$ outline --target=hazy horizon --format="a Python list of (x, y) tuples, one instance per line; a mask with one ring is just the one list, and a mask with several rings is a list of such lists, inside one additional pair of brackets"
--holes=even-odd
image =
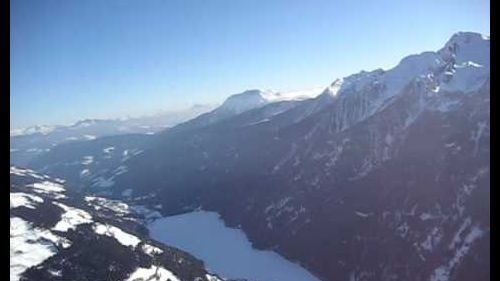
[(114, 118), (146, 115), (190, 107), (194, 104), (219, 104), (229, 95), (257, 88), (278, 91), (286, 91), (325, 87), (334, 80), (364, 70), (368, 71), (378, 68), (390, 69), (407, 55), (439, 49), (457, 31), (471, 31), (489, 35), (489, 1), (444, 1), (437, 3), (431, 1), (407, 2), (393, 1), (371, 2), (361, 5), (347, 1), (316, 1), (303, 4), (299, 1), (258, 1), (246, 2), (232, 1), (194, 2), (174, 1), (131, 2), (113, 1), (50, 1), (42, 3), (28, 0), (11, 1), (11, 48), (10, 89), (11, 129), (36, 125), (51, 125), (66, 124), (88, 118)]
[(50, 127), (69, 126), (74, 125), (79, 122), (87, 120), (118, 120), (139, 119), (144, 118), (155, 117), (167, 114), (173, 114), (186, 112), (199, 107), (213, 108), (220, 105), (216, 103), (210, 104), (193, 103), (193, 104), (177, 108), (173, 108), (155, 109), (148, 112), (141, 113), (135, 114), (126, 114), (115, 116), (81, 116), (81, 118), (77, 118), (72, 120), (68, 120), (65, 122), (53, 123), (49, 124), (41, 123), (32, 124), (27, 126), (13, 127), (10, 128), (11, 133), (16, 131), (38, 126), (46, 126)]

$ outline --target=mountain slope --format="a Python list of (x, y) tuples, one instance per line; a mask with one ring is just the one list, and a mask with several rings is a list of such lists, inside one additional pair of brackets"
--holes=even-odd
[(29, 170), (11, 167), (10, 208), (10, 280), (151, 280), (147, 279), (178, 281), (183, 280), (216, 281), (220, 279), (207, 273), (202, 262), (179, 250), (165, 246), (149, 239), (147, 235), (147, 229), (141, 225), (127, 204), (96, 197), (79, 198), (75, 193), (67, 192), (59, 179), (52, 179)]
[(137, 134), (135, 135), (127, 135), (109, 136), (87, 141), (77, 141), (61, 144), (56, 146), (50, 151), (35, 158), (29, 163), (29, 167), (46, 174), (53, 175), (64, 178), (73, 189), (80, 189), (89, 187), (106, 192), (101, 188), (113, 185), (113, 178), (104, 178), (103, 175), (110, 172), (116, 174), (125, 172), (127, 168), (123, 163), (128, 159), (136, 156), (141, 153), (151, 139), (150, 135)]
[(489, 278), (489, 159), (490, 109), (489, 38), (473, 33), (457, 33), (440, 50), (406, 57), (393, 69), (358, 73), (335, 81), (320, 95), (311, 99), (262, 103), (264, 94), (254, 92), (248, 109), (213, 119), (220, 108), (155, 136), (141, 154), (126, 161), (127, 172), (114, 176), (113, 172), (105, 172), (104, 178), (113, 177), (114, 184), (105, 189), (119, 199), (125, 194), (132, 198), (155, 194), (150, 203), (163, 205), (163, 214), (174, 214), (200, 208), (218, 212), (229, 225), (240, 226), (249, 236), (256, 247), (273, 249), (290, 259), (297, 261), (325, 280), (464, 280)]

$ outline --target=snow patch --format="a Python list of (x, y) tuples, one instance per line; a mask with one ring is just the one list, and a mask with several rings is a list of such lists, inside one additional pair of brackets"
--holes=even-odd
[[(135, 247), (142, 241), (139, 239), (135, 236), (125, 232), (119, 228), (114, 226), (109, 225), (100, 223), (96, 223), (93, 227), (94, 230), (96, 234), (112, 237), (114, 238), (123, 245)], [(129, 279), (132, 280), (134, 279)]]
[(83, 165), (90, 165), (92, 162), (93, 164), (94, 158), (93, 156), (84, 156), (83, 159), (84, 160), (80, 163)]
[(110, 187), (114, 185), (114, 181), (111, 179), (107, 179), (103, 177), (100, 176), (100, 177), (94, 179), (92, 184), (90, 185), (99, 187), (104, 188)]
[(158, 254), (162, 254), (164, 252), (160, 248), (153, 246), (149, 244), (143, 244), (142, 247), (141, 247), (144, 252), (145, 253), (151, 256), (158, 255)]
[(447, 264), (441, 266), (435, 269), (432, 276), (431, 275), (430, 281), (446, 281), (450, 280), (450, 276), (454, 268), (462, 261), (465, 256), (469, 251), (474, 241), (480, 238), (485, 233), (482, 229), (477, 226), (473, 226), (463, 240), (463, 242), (455, 251), (453, 257), (449, 260)]
[(366, 218), (373, 215), (373, 213), (364, 213), (357, 211), (355, 211), (355, 214), (359, 216), (359, 217)]
[(223, 280), (214, 275), (206, 274), (206, 276), (205, 276), (208, 281), (223, 281)]
[(77, 225), (93, 222), (92, 217), (90, 214), (83, 210), (71, 207), (61, 203), (53, 202), (53, 204), (61, 208), (66, 212), (61, 215), (61, 219), (51, 230), (67, 232), (70, 229), (75, 229)]
[(43, 203), (43, 199), (42, 198), (38, 196), (20, 192), (16, 192), (18, 193), (10, 193), (10, 209), (15, 208), (22, 206), (26, 207), (27, 208), (35, 209), (36, 208), (35, 203)]
[(83, 169), (80, 173), (80, 177), (82, 178), (88, 176), (90, 173), (89, 169)]
[(42, 182), (38, 182), (31, 185), (33, 187), (33, 191), (40, 194), (44, 194), (51, 195), (53, 198), (58, 199), (66, 198), (67, 197), (63, 194), (59, 194), (62, 192), (66, 192), (64, 188), (61, 184), (53, 182), (48, 181), (44, 181)]
[[(86, 196), (84, 201), (97, 205), (97, 207), (103, 207), (111, 210), (118, 214), (124, 215), (130, 213), (130, 209), (128, 205), (122, 202), (115, 200), (108, 199), (100, 197)], [(93, 207), (97, 210), (100, 209), (95, 206)]]
[(115, 177), (127, 172), (128, 170), (126, 166), (122, 165), (120, 166), (114, 170), (114, 173), (111, 179), (115, 178)]
[(57, 251), (53, 241), (57, 241), (58, 237), (52, 234), (50, 231), (33, 228), (30, 223), (20, 218), (12, 217), (10, 220), (10, 281), (18, 281), (23, 273), (30, 267), (38, 265), (56, 253)]
[(165, 269), (165, 268), (152, 265), (150, 268), (144, 268), (140, 267), (135, 270), (129, 277), (126, 281), (145, 281), (149, 280), (162, 281), (181, 281), (173, 273)]
[(37, 173), (32, 170), (28, 169), (23, 169), (12, 166), (10, 168), (10, 174), (12, 174), (20, 176), (31, 176), (37, 179), (41, 179), (42, 180), (46, 178), (48, 178), (37, 174)]

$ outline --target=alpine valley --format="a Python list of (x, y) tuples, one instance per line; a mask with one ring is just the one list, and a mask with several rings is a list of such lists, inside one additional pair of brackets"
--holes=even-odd
[[(118, 213), (106, 218), (92, 212), (92, 205), (78, 206), (86, 201), (71, 203), (69, 191), (82, 196), (131, 204), (140, 199), (140, 204), (168, 216), (200, 210), (218, 213), (228, 227), (241, 228), (257, 249), (273, 250), (289, 260), (298, 263), (321, 280), (431, 280), (490, 280), (490, 38), (476, 33), (460, 32), (453, 35), (441, 49), (405, 57), (393, 69), (366, 71), (335, 80), (321, 92), (307, 96), (252, 90), (231, 96), (217, 108), (155, 134), (121, 134), (58, 144), (25, 161), (27, 168), (64, 180), (68, 189), (67, 200), (48, 202), (47, 194), (31, 194), (11, 181), (11, 200), (29, 201), (31, 205), (16, 209), (15, 233), (23, 229), (38, 237), (47, 236), (74, 245), (65, 248), (62, 242), (58, 253), (72, 252), (76, 241), (88, 244), (95, 240), (104, 247), (113, 247), (117, 250), (111, 254), (102, 253), (102, 259), (124, 270), (112, 280), (126, 280), (125, 274), (152, 267), (151, 257), (137, 249), (151, 243)], [(167, 246), (153, 244), (164, 252), (153, 266), (172, 273), (180, 280), (208, 280), (203, 264), (190, 255)], [(103, 225), (112, 225), (136, 234), (139, 241), (134, 251), (104, 237), (94, 237)], [(64, 262), (72, 262), (48, 250), (53, 256), (41, 265), (54, 275), (72, 276), (88, 264), (84, 262), (65, 267)], [(63, 213), (86, 212), (84, 219), (93, 220), (93, 224), (58, 227), (57, 218)], [(34, 207), (47, 209), (54, 217), (37, 221)], [(32, 267), (23, 274), (29, 279), (43, 269)], [(34, 230), (27, 225), (28, 218), (47, 230)], [(44, 273), (47, 280), (68, 280), (61, 277), (53, 278)], [(118, 251), (128, 254), (133, 261), (125, 259)], [(93, 272), (98, 277), (110, 268)], [(176, 265), (179, 256), (186, 262)], [(75, 227), (79, 231), (60, 230)], [(96, 199), (88, 204), (102, 204)]]

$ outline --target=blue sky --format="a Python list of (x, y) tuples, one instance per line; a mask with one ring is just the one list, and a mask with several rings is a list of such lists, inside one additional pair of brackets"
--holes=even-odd
[(489, 34), (489, 1), (483, 0), (353, 1), (291, 0), (105, 0), (11, 0), (10, 63), (11, 128), (40, 124), (66, 124), (84, 118), (103, 118), (140, 115), (162, 110), (185, 108), (195, 103), (218, 103), (229, 95), (249, 89), (295, 90), (327, 85), (336, 78), (364, 70), (393, 67), (403, 56), (429, 50), (438, 50), (456, 31), (472, 31)]

